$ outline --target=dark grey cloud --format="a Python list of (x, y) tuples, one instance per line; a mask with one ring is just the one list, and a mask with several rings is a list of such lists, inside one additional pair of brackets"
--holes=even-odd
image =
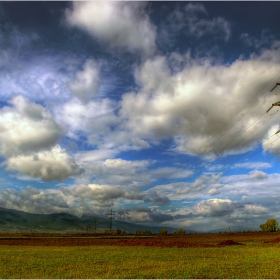
[(174, 220), (174, 218), (171, 214), (167, 214), (160, 210), (154, 208), (152, 209), (145, 206), (135, 206), (135, 207), (128, 209), (119, 209), (117, 212), (117, 216), (119, 216), (121, 220), (122, 219), (127, 220), (132, 222), (133, 220), (142, 223), (152, 224), (153, 223), (162, 223)]
[(228, 216), (232, 214), (237, 210), (236, 209), (244, 208), (244, 203), (234, 202), (228, 199), (210, 199), (208, 200), (204, 200), (198, 203), (197, 204), (195, 208), (196, 210), (196, 214), (200, 216), (207, 217), (219, 217)]
[(169, 204), (170, 202), (169, 198), (165, 196), (166, 197), (161, 197), (155, 192), (148, 192), (148, 193), (144, 198), (144, 202), (148, 202), (152, 205), (156, 205), (161, 206)]

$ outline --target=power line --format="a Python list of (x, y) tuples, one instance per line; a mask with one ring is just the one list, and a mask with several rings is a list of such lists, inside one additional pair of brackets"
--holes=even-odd
[[(217, 139), (219, 140), (242, 119), (266, 97), (268, 93), (267, 93), (245, 114), (231, 127), (226, 131), (227, 132), (223, 134)], [(220, 151), (219, 151), (218, 155), (222, 152), (231, 144), (235, 141), (251, 127), (261, 119), (265, 114), (263, 114), (263, 115), (256, 120), (255, 120), (253, 124), (252, 124), (248, 127), (243, 132), (239, 134), (237, 138), (236, 138), (232, 141), (225, 147)], [(280, 72), (260, 91), (256, 97), (258, 97), (267, 86), (278, 76)], [(215, 135), (213, 135), (209, 142), (216, 136), (218, 132), (222, 130), (229, 122), (223, 126)], [(235, 118), (250, 102), (246, 102), (248, 103), (233, 117)], [(198, 187), (204, 184), (211, 179), (211, 178), (201, 183)], [(261, 127), (269, 121), (272, 117), (271, 115), (270, 117)], [(246, 140), (248, 137), (244, 138), (239, 144)], [(270, 92), (278, 85), (277, 83), (276, 85)], [(198, 173), (197, 171), (191, 178), (196, 174)], [(184, 182), (179, 185), (179, 186), (185, 183), (186, 182)], [(183, 171), (180, 171), (180, 172), (176, 174), (179, 174)], [(172, 176), (175, 172), (171, 175)], [(259, 126), (258, 130), (260, 128)], [(234, 148), (236, 145), (233, 147)], [(193, 160), (192, 163), (194, 162)], [(188, 180), (190, 179), (189, 177)]]
[[(217, 182), (213, 182), (204, 187), (198, 191), (194, 193), (189, 197), (187, 198), (189, 198), (195, 195), (196, 194), (200, 191), (205, 189), (214, 183), (218, 182), (216, 181)], [(255, 169), (262, 165), (263, 164), (267, 162), (274, 157), (276, 156), (274, 155), (271, 157), (266, 161), (262, 162), (258, 165), (255, 168)], [(260, 151), (258, 152), (253, 154), (249, 159), (250, 159), (255, 156), (259, 153), (262, 151)], [(278, 136), (278, 139), (274, 140), (268, 147), (272, 145), (272, 144), (280, 139)], [(274, 136), (276, 135), (272, 135), (272, 136), (265, 140), (264, 142), (267, 141)], [(224, 174), (225, 175), (226, 175), (233, 171), (234, 170), (230, 170), (230, 171)], [(239, 176), (238, 177), (233, 179), (232, 181), (236, 180), (238, 178), (243, 175), (243, 174)], [(208, 180), (204, 182), (200, 185), (199, 186), (203, 185), (203, 184), (211, 179), (213, 178), (211, 178), (209, 179)], [(188, 192), (183, 195), (185, 195), (191, 192)], [(201, 197), (195, 200), (193, 201), (195, 201), (201, 198)], [(178, 201), (177, 203), (183, 203)], [(225, 184), (224, 185), (224, 186), (228, 184), (229, 183)], [(249, 170), (247, 173), (250, 172)], [(280, 153), (279, 151), (278, 155)], [(221, 179), (220, 177), (219, 180)], [(176, 203), (175, 204), (176, 206)]]
[[(216, 156), (211, 158), (210, 160), (215, 159), (219, 154), (220, 156), (222, 152), (234, 142), (243, 134), (265, 115), (264, 113), (261, 117), (252, 124), (246, 128), (243, 132), (238, 135), (238, 137), (233, 140), (226, 146), (220, 151), (217, 154), (216, 152)], [(192, 178), (204, 168), (205, 164), (203, 166), (190, 177), (187, 179), (190, 180)], [(240, 142), (238, 143), (229, 150), (230, 151), (231, 151), (239, 144), (240, 144), (248, 138), (249, 136), (247, 137)], [(257, 129), (257, 130), (267, 123), (272, 117), (268, 119), (263, 125), (258, 128)]]
[[(258, 100), (258, 102), (254, 104), (250, 105), (253, 106), (250, 110), (239, 119), (229, 128), (217, 139), (216, 138), (216, 142), (220, 140), (222, 137), (226, 135), (228, 131), (229, 131), (241, 120), (251, 111), (268, 95), (271, 91), (275, 89), (275, 87), (280, 83), (276, 83), (276, 85), (269, 93), (264, 94), (262, 98)], [(170, 174), (168, 178), (164, 179), (164, 181), (166, 181), (172, 177), (177, 173), (177, 177), (180, 174), (192, 165), (199, 158), (194, 158), (192, 162), (186, 167), (182, 170), (178, 171), (175, 171)], [(280, 72), (280, 70), (268, 83), (265, 87), (262, 88), (253, 100), (256, 100), (267, 87), (279, 76)], [(211, 142), (217, 134), (225, 128), (230, 122), (230, 121), (229, 121), (213, 135), (207, 143), (207, 144)], [(239, 114), (242, 111), (247, 107), (247, 105), (251, 103), (253, 101), (248, 101), (242, 108), (242, 109), (237, 112), (231, 120), (231, 121), (234, 120)], [(224, 150), (233, 142), (238, 138), (246, 131), (251, 127), (249, 127), (235, 139), (228, 145), (224, 148)], [(254, 122), (251, 126), (264, 116), (266, 114), (264, 114)], [(199, 153), (202, 149), (202, 147), (196, 151), (196, 154), (200, 154)], [(218, 154), (222, 152), (223, 150), (218, 153)], [(209, 147), (208, 152), (210, 149)], [(188, 180), (190, 179), (189, 177)]]
[[(245, 132), (254, 124), (256, 123), (256, 120), (253, 124), (246, 128), (247, 129), (236, 138), (225, 147), (221, 152), (223, 151), (232, 143), (237, 139)], [(197, 188), (204, 184), (212, 179), (213, 178), (208, 178), (208, 179), (196, 187), (194, 188)], [(235, 163), (247, 155), (247, 154), (252, 151), (248, 151), (246, 154), (236, 160), (235, 162), (231, 163), (231, 164)], [(270, 117), (265, 123), (255, 130), (261, 129), (260, 128), (273, 118), (274, 117)], [(226, 167), (222, 169), (219, 173), (215, 174), (217, 175), (222, 172), (222, 171), (227, 169), (230, 165), (227, 165)], [(246, 140), (249, 136), (248, 136), (240, 142), (238, 144), (240, 144)], [(181, 182), (178, 186), (178, 187), (182, 186), (185, 182)], [(268, 140), (273, 136), (272, 134), (272, 136), (262, 142), (264, 143)], [(203, 165), (203, 167), (199, 169), (199, 171), (203, 169), (204, 167)], [(194, 175), (198, 173), (197, 171), (191, 178), (195, 176)], [(232, 149), (238, 145), (236, 144)], [(261, 117), (258, 119), (259, 120)], [(190, 179), (189, 177), (188, 179)]]

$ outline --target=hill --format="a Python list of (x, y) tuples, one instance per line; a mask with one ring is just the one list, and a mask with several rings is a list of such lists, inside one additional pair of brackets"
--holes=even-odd
[[(16, 210), (4, 208), (0, 207), (0, 231), (13, 231), (20, 232), (24, 231), (35, 232), (48, 232), (77, 233), (86, 232), (86, 227), (91, 226), (91, 232), (94, 232), (95, 219), (97, 222), (97, 232), (102, 233), (109, 229), (109, 219), (95, 216), (84, 215), (80, 217), (66, 213), (42, 214), (34, 214)], [(159, 233), (159, 230), (164, 226), (150, 226), (125, 222), (117, 220), (113, 220), (113, 229), (119, 229), (124, 230), (128, 233), (134, 233), (138, 230), (149, 230), (153, 233)], [(170, 234), (177, 229), (170, 227), (165, 227)], [(194, 232), (190, 230), (186, 230), (187, 233)]]
[[(230, 229), (231, 232), (243, 232), (244, 230), (246, 231), (250, 230), (251, 231), (259, 230), (257, 231), (261, 230), (257, 228), (252, 228), (240, 226), (231, 226)], [(219, 232), (223, 233), (226, 232), (224, 231), (229, 232), (229, 228), (225, 228), (225, 227), (223, 228), (216, 229), (212, 230), (206, 232), (211, 233), (219, 233)]]

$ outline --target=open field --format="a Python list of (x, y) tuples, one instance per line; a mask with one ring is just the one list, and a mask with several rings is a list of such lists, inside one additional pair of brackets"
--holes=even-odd
[[(280, 256), (280, 233), (263, 233), (208, 234), (197, 234), (177, 236), (173, 235), (161, 236), (157, 235), (147, 236), (94, 236), (52, 235), (4, 234), (0, 235), (0, 278), (50, 278), (54, 279), (69, 278), (151, 278), (242, 278), (279, 278), (280, 272), (279, 262)], [(232, 243), (228, 240), (245, 244), (245, 246), (228, 246)]]

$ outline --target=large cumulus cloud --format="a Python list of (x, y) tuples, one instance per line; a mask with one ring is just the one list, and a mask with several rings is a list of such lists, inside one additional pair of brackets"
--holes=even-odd
[[(278, 72), (279, 50), (271, 50), (263, 53), (260, 57), (255, 56), (247, 60), (239, 59), (229, 65), (222, 65), (207, 59), (195, 60), (188, 54), (182, 56), (177, 54), (175, 60), (184, 62), (182, 68), (173, 72), (174, 67), (168, 65), (168, 59), (162, 56), (158, 56), (146, 61), (136, 69), (135, 78), (140, 87), (139, 92), (131, 92), (122, 96), (122, 107), (120, 113), (128, 130), (135, 135), (148, 139), (159, 139), (173, 137), (174, 141), (174, 150), (181, 153), (201, 155), (213, 154), (218, 155), (240, 153), (252, 148), (256, 143), (260, 142), (271, 125), (278, 120), (275, 118), (268, 122), (269, 115), (261, 118), (269, 106), (278, 97), (270, 94), (264, 99), (264, 95), (269, 89), (265, 87)], [(248, 107), (243, 111), (245, 103)], [(257, 103), (262, 98), (262, 102)]]

